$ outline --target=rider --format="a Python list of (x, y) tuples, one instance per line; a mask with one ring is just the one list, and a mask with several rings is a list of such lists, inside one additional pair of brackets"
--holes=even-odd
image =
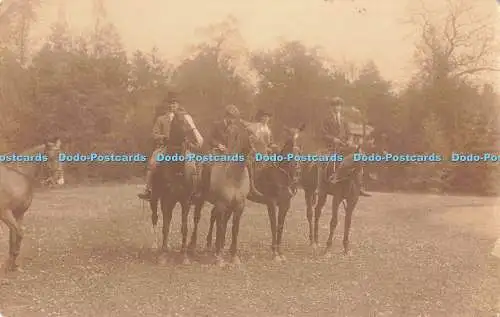
[(255, 148), (256, 152), (265, 154), (270, 152), (276, 149), (276, 145), (273, 142), (273, 138), (271, 130), (269, 126), (269, 122), (272, 116), (269, 112), (261, 109), (257, 113), (254, 118), (255, 124), (252, 126), (254, 127), (253, 131), (256, 137)]
[[(208, 145), (212, 148), (217, 150), (221, 152), (226, 152), (228, 143), (228, 128), (232, 125), (237, 123), (240, 119), (240, 112), (238, 108), (234, 105), (229, 105), (225, 107), (225, 112), (223, 120), (214, 123), (213, 127), (212, 132), (208, 141)], [(264, 196), (255, 188), (254, 181), (254, 175), (253, 164), (247, 161), (246, 166), (249, 174), (250, 182), (250, 192), (248, 197), (260, 197)]]
[(170, 92), (160, 105), (159, 114), (154, 124), (152, 133), (155, 143), (156, 148), (150, 158), (146, 178), (146, 185), (144, 191), (138, 195), (138, 197), (145, 200), (149, 200), (151, 197), (151, 193), (153, 174), (156, 168), (156, 156), (164, 150), (164, 147), (169, 137), (170, 129), (170, 125), (174, 116), (174, 112), (180, 107), (176, 93)]
[[(335, 97), (329, 102), (330, 110), (322, 126), (322, 132), (323, 138), (327, 145), (329, 150), (337, 151), (345, 156), (349, 151), (352, 146), (349, 141), (350, 131), (348, 123), (344, 118), (342, 114), (342, 108), (346, 105), (343, 99), (339, 97)], [(339, 164), (338, 171), (342, 168), (344, 168), (353, 163), (352, 161), (346, 162), (344, 161)], [(335, 172), (328, 181), (335, 182), (338, 172)], [(359, 173), (357, 180), (361, 188), (362, 180), (362, 173)], [(362, 189), (360, 189), (360, 195), (367, 197), (371, 195), (367, 193)]]

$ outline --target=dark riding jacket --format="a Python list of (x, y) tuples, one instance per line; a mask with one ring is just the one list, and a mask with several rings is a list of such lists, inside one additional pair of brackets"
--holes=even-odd
[(321, 134), (322, 140), (328, 148), (334, 148), (334, 139), (337, 138), (346, 143), (347, 143), (350, 133), (348, 122), (341, 116), (340, 122), (338, 122), (335, 112), (331, 111), (328, 115), (326, 119), (322, 123), (321, 130)]
[(228, 129), (230, 125), (228, 121), (226, 120), (222, 120), (214, 123), (211, 133), (208, 140), (208, 145), (212, 148), (214, 148), (221, 144), (227, 147), (228, 145), (228, 138), (229, 136)]

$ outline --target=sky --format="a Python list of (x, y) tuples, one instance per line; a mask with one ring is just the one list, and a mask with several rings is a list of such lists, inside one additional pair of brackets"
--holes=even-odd
[[(320, 0), (147, 0), (104, 0), (107, 17), (117, 28), (127, 49), (133, 51), (137, 49), (149, 50), (155, 45), (164, 57), (177, 62), (185, 54), (187, 45), (200, 41), (199, 29), (220, 21), (229, 15), (236, 17), (239, 22), (240, 30), (248, 47), (253, 50), (271, 49), (277, 46), (280, 40), (300, 40), (309, 46), (321, 46), (328, 57), (339, 62), (351, 61), (360, 64), (373, 60), (379, 67), (383, 76), (392, 81), (397, 86), (404, 85), (415, 69), (412, 57), (417, 34), (414, 26), (402, 23), (418, 1), (402, 0), (336, 0), (332, 2)], [(78, 33), (92, 27), (95, 6), (93, 0), (44, 0), (43, 6), (33, 33), (34, 43), (41, 43), (43, 38), (48, 35), (50, 25), (57, 21), (60, 12), (59, 8), (64, 4), (65, 18), (74, 32)], [(484, 10), (495, 10), (495, 0), (468, 0)], [(435, 0), (431, 3), (438, 9), (443, 0)], [(360, 13), (361, 8), (367, 9)]]

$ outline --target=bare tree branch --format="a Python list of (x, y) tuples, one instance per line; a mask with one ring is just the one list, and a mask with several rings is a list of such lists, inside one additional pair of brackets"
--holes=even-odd
[(473, 68), (462, 71), (454, 74), (453, 77), (454, 78), (458, 78), (464, 75), (470, 75), (475, 74), (481, 72), (500, 72), (500, 68), (488, 67), (480, 67), (476, 68)]

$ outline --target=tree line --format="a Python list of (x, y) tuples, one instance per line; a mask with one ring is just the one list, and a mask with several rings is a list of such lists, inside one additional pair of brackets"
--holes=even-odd
[[(248, 119), (261, 107), (274, 113), (273, 129), (278, 141), (284, 126), (297, 126), (305, 122), (308, 128), (303, 138), (304, 152), (318, 151), (318, 127), (326, 112), (327, 97), (342, 96), (348, 104), (359, 109), (360, 115), (350, 119), (374, 127), (373, 137), (378, 148), (393, 152), (437, 152), (441, 153), (494, 151), (497, 139), (499, 98), (490, 84), (476, 84), (474, 79), (495, 70), (491, 61), (495, 53), (494, 41), (487, 24), (482, 20), (464, 21), (471, 9), (463, 5), (450, 5), (447, 17), (438, 26), (425, 14), (416, 15), (415, 26), (421, 33), (421, 40), (415, 48), (415, 58), (419, 71), (401, 91), (395, 91), (392, 83), (382, 77), (375, 63), (369, 62), (361, 67), (336, 64), (325, 59), (319, 49), (309, 47), (298, 41), (283, 42), (277, 49), (253, 53), (246, 49), (235, 20), (231, 18), (208, 27), (206, 41), (191, 48), (189, 55), (177, 66), (163, 59), (155, 49), (127, 54), (113, 25), (101, 23), (85, 36), (72, 36), (64, 22), (54, 25), (50, 36), (39, 50), (26, 56), (26, 30), (13, 27), (23, 23), (14, 23), (8, 38), (2, 38), (0, 56), (0, 152), (20, 151), (54, 135), (62, 137), (67, 152), (150, 152), (152, 147), (151, 132), (156, 107), (169, 90), (179, 91), (183, 106), (191, 113), (203, 134), (207, 133), (211, 123), (219, 118), (226, 104), (234, 103)], [(370, 168), (378, 172), (379, 179), (371, 185), (375, 188), (461, 192), (491, 194), (496, 192), (495, 179), (496, 167), (492, 164), (388, 164)], [(134, 176), (143, 176), (144, 164), (96, 165), (81, 163), (67, 166), (67, 172), (75, 183), (90, 179), (105, 180), (122, 180)]]

